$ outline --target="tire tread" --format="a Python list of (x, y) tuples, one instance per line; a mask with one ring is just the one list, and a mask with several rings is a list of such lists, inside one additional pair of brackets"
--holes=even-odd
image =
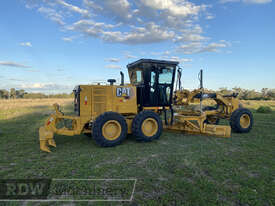
[[(232, 114), (230, 118), (230, 124), (232, 131), (236, 132), (237, 133), (248, 133), (252, 128), (254, 122), (253, 115), (251, 111), (245, 108), (240, 108), (236, 110), (232, 113)], [(250, 118), (250, 126), (247, 128), (242, 128), (240, 124), (240, 118), (243, 114), (247, 114)]]
[[(135, 136), (137, 141), (149, 142), (156, 139), (160, 139), (159, 138), (162, 132), (163, 127), (162, 122), (159, 116), (155, 112), (151, 111), (143, 111), (141, 112), (135, 116), (135, 117), (132, 124), (132, 132), (134, 136)], [(142, 133), (141, 128), (142, 122), (147, 118), (154, 118), (158, 123), (158, 129), (157, 133), (153, 136), (149, 138), (150, 137), (147, 137)]]
[[(127, 134), (127, 124), (125, 119), (121, 114), (114, 112), (106, 112), (98, 116), (93, 124), (92, 131), (92, 135), (98, 145), (104, 147), (110, 147), (115, 146), (121, 144), (124, 139), (126, 138)], [(115, 140), (106, 140), (102, 134), (102, 126), (103, 126), (105, 122), (109, 121), (110, 120), (115, 120), (119, 122), (121, 126), (122, 132), (120, 136), (120, 137)]]

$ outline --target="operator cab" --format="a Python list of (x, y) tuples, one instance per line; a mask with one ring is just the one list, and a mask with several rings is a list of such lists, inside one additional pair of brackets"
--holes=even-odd
[(172, 102), (173, 88), (174, 85), (176, 68), (179, 62), (173, 61), (155, 60), (149, 59), (141, 59), (139, 60), (127, 65), (130, 80), (132, 85), (135, 85), (137, 88), (137, 103), (142, 107), (168, 106), (171, 106)]

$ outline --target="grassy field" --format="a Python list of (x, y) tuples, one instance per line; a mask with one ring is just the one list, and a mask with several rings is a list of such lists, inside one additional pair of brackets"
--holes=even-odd
[[(92, 139), (82, 135), (70, 137), (55, 135), (57, 147), (52, 149), (52, 153), (49, 154), (39, 151), (38, 128), (42, 126), (52, 109), (51, 105), (56, 101), (63, 106), (64, 111), (68, 113), (72, 111), (72, 99), (46, 99), (42, 100), (12, 100), (0, 101), (0, 179), (50, 178), (71, 179), (130, 178), (137, 179), (134, 196), (132, 202), (50, 202), (0, 202), (0, 205), (122, 205), (257, 205), (275, 205), (275, 112), (271, 114), (260, 114), (253, 111), (255, 122), (253, 130), (248, 134), (232, 134), (232, 138), (224, 138), (164, 132), (159, 141), (148, 143), (137, 143), (131, 136), (119, 146), (112, 148), (99, 148)], [(275, 110), (275, 102), (268, 102), (251, 101), (243, 102), (244, 106), (254, 109), (261, 105), (269, 105)]]

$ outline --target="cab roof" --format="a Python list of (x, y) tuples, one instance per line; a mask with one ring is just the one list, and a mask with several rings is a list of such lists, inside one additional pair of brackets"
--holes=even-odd
[(138, 60), (134, 62), (127, 65), (127, 68), (130, 68), (134, 66), (138, 65), (142, 63), (147, 63), (162, 64), (166, 64), (176, 66), (180, 63), (176, 61), (173, 61), (161, 60), (149, 59), (142, 59)]

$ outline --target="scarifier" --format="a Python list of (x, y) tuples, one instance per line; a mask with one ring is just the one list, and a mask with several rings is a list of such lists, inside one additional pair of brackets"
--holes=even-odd
[[(55, 147), (54, 134), (71, 136), (78, 135), (83, 133), (92, 137), (99, 146), (106, 147), (115, 146), (121, 143), (126, 138), (127, 134), (133, 134), (138, 141), (149, 142), (157, 139), (161, 136), (163, 129), (174, 131), (179, 131), (191, 133), (211, 135), (222, 137), (231, 137), (231, 128), (234, 132), (245, 133), (251, 130), (253, 123), (253, 117), (251, 112), (247, 109), (242, 107), (237, 97), (237, 94), (227, 95), (221, 95), (217, 93), (211, 93), (203, 88), (202, 69), (200, 73), (200, 88), (193, 91), (184, 90), (181, 86), (181, 79), (182, 69), (178, 66), (179, 62), (147, 59), (141, 59), (127, 65), (130, 80), (130, 84), (124, 84), (124, 75), (121, 71), (121, 81), (120, 85), (113, 84), (117, 81), (109, 78), (110, 85), (80, 85), (75, 87), (74, 92), (74, 110), (77, 116), (67, 116), (62, 113), (58, 104), (54, 104), (55, 111), (46, 121), (43, 127), (39, 128), (40, 144), (40, 149), (46, 152), (50, 152), (48, 145)], [(199, 102), (201, 106), (196, 110), (185, 110), (186, 106), (194, 102)], [(211, 99), (216, 102), (216, 106), (203, 107), (202, 101), (206, 99)], [(223, 125), (218, 125), (219, 119), (224, 119), (229, 120), (231, 126)]]

